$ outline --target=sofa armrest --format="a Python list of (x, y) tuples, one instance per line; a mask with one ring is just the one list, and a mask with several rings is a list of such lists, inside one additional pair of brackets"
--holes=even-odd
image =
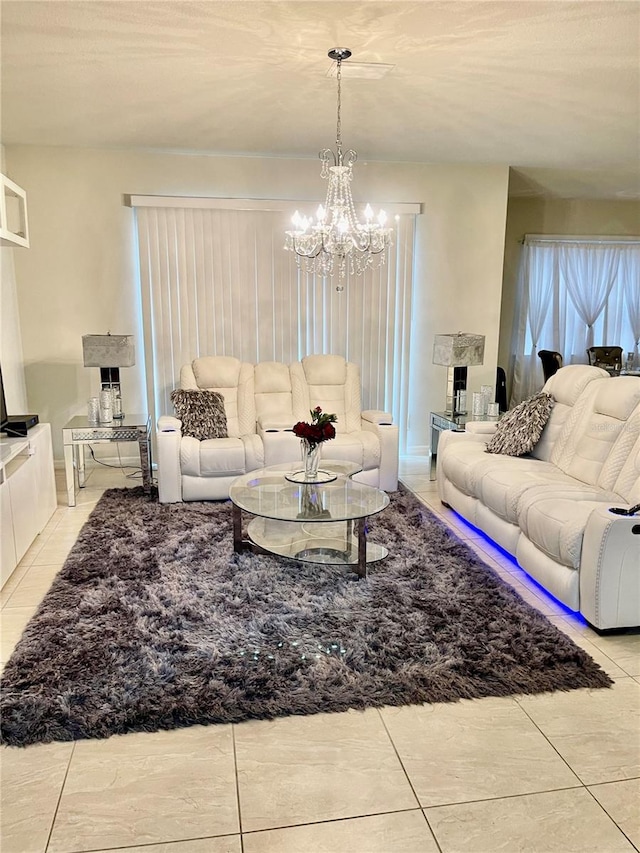
[(384, 425), (391, 425), (393, 422), (393, 418), (392, 414), (378, 410), (366, 410), (361, 412), (361, 419), (370, 423)]
[(178, 418), (171, 416), (163, 415), (158, 420), (158, 432), (177, 432), (181, 433), (182, 423)]
[(609, 506), (616, 504), (607, 502), (593, 510), (589, 517), (585, 529), (580, 562), (580, 611), (591, 624), (601, 630), (615, 628), (640, 626), (640, 516), (620, 516), (609, 512)]
[(472, 434), (477, 435), (490, 436), (495, 433), (497, 426), (497, 421), (468, 421), (465, 425), (465, 431)]
[(437, 456), (440, 458), (444, 450), (451, 441), (456, 441), (471, 442), (475, 444), (487, 444), (490, 437), (483, 433), (468, 432), (462, 429), (457, 430), (444, 430), (439, 434), (438, 441), (438, 451)]
[(486, 446), (488, 439), (487, 434), (469, 432), (462, 430), (443, 430), (439, 435), (437, 448), (436, 463), (436, 476), (438, 493), (441, 501), (445, 502), (445, 484), (446, 478), (442, 470), (443, 460), (449, 445), (453, 442), (462, 442), (469, 444)]
[(182, 501), (182, 486), (180, 460), (180, 447), (182, 439), (182, 424), (180, 420), (171, 416), (161, 416), (158, 421), (157, 442), (157, 463), (159, 503), (165, 503), (178, 502)]

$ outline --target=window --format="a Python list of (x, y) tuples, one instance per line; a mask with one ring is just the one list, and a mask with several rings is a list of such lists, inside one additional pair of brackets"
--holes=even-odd
[[(269, 360), (289, 363), (311, 353), (336, 353), (360, 365), (364, 407), (391, 411), (404, 439), (406, 433), (409, 344), (415, 215), (403, 212), (398, 217), (395, 240), (384, 267), (346, 281), (344, 292), (336, 292), (336, 280), (304, 274), (297, 269), (292, 253), (284, 251), (284, 236), (293, 203), (274, 202), (274, 209), (243, 209), (239, 199), (234, 207), (216, 207), (216, 200), (192, 199), (189, 206), (154, 205), (154, 200), (134, 197), (139, 247), (149, 406), (153, 416), (172, 412), (169, 394), (178, 386), (180, 366), (202, 355), (230, 355), (252, 363)], [(197, 207), (198, 202), (212, 205)]]
[(543, 374), (537, 353), (540, 348), (562, 353), (564, 364), (587, 363), (586, 348), (593, 345), (620, 345), (626, 353), (634, 350), (637, 361), (640, 335), (640, 241), (636, 238), (609, 238), (549, 237), (526, 235), (520, 261), (514, 329), (511, 406), (530, 396), (543, 385)]

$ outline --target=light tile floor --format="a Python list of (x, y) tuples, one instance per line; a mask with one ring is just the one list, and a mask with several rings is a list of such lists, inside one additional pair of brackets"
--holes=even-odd
[[(116, 849), (136, 853), (446, 853), (552, 853), (610, 853), (640, 849), (640, 635), (599, 636), (527, 578), (513, 561), (440, 503), (424, 456), (402, 459), (401, 479), (508, 583), (583, 648), (616, 680), (612, 690), (581, 690), (528, 697), (500, 698), (251, 722), (38, 746), (2, 749), (2, 853), (96, 853)], [(117, 471), (94, 469), (75, 509), (66, 507), (61, 489), (58, 510), (2, 590), (2, 661), (6, 661), (25, 626), (60, 567), (77, 534), (105, 487), (137, 485)]]

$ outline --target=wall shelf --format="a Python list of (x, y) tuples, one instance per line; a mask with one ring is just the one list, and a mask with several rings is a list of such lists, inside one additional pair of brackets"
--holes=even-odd
[(4, 175), (0, 175), (0, 244), (6, 246), (29, 247), (29, 239), (26, 192), (20, 187)]

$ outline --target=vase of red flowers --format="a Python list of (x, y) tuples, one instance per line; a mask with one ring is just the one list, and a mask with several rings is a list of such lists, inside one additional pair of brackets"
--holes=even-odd
[(310, 411), (311, 423), (299, 422), (294, 425), (292, 432), (301, 439), (302, 458), (305, 474), (305, 480), (312, 481), (316, 478), (319, 466), (321, 443), (334, 438), (336, 433), (333, 425), (337, 420), (337, 415), (324, 413), (319, 406)]

